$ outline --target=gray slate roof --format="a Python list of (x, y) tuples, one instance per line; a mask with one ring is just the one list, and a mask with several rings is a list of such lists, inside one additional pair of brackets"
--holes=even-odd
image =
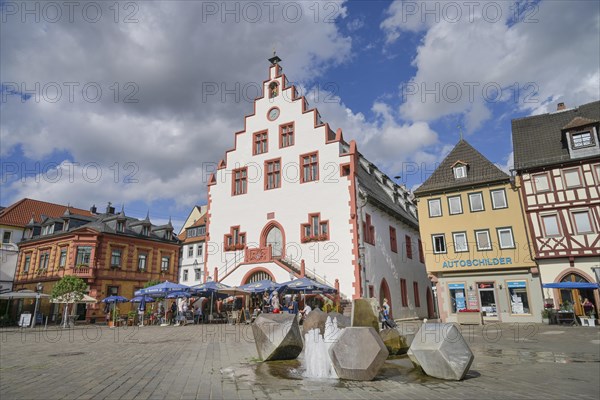
[[(514, 155), (514, 167), (518, 170), (547, 166), (571, 160), (568, 148), (568, 144), (564, 138), (562, 129), (577, 125), (586, 120), (595, 121), (596, 125), (600, 119), (600, 100), (576, 108), (553, 113), (533, 116), (512, 120), (512, 132)], [(577, 117), (577, 121), (573, 122)]]
[[(507, 181), (511, 178), (469, 144), (466, 140), (461, 139), (453, 149), (446, 157), (427, 180), (418, 188), (414, 192), (416, 196), (423, 196), (430, 193), (456, 189), (464, 187), (468, 187), (495, 182)], [(454, 175), (453, 167), (457, 160), (467, 164), (467, 177), (456, 179)]]
[[(357, 177), (362, 189), (368, 194), (368, 199), (378, 204), (385, 209), (396, 214), (399, 219), (416, 229), (418, 229), (418, 221), (415, 215), (412, 214), (394, 200), (384, 189), (376, 176), (371, 174), (364, 169), (363, 165), (359, 162), (359, 166), (357, 169)], [(400, 195), (405, 192), (408, 197), (410, 193), (402, 191)], [(410, 200), (404, 199), (403, 202), (410, 202)]]

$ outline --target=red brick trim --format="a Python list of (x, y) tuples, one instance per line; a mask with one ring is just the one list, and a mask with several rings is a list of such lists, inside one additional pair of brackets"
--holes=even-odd
[(267, 236), (271, 229), (275, 227), (279, 229), (282, 235), (282, 252), (281, 256), (285, 258), (285, 250), (286, 240), (285, 231), (282, 225), (275, 220), (271, 220), (264, 226), (260, 236), (260, 247), (267, 247), (267, 241), (266, 243)]
[(255, 273), (258, 272), (263, 272), (269, 275), (271, 280), (275, 283), (275, 279), (274, 276), (271, 271), (264, 267), (256, 267), (246, 272), (246, 273), (243, 277), (239, 285), (243, 285), (249, 282), (246, 281)]
[[(281, 188), (282, 182), (282, 168), (281, 157), (273, 159), (267, 160), (264, 161), (264, 176), (263, 189), (266, 190), (272, 190)], [(279, 162), (279, 171), (278, 169), (279, 177), (279, 185), (271, 188), (268, 188), (268, 179), (269, 173), (268, 164), (275, 163), (275, 162)]]
[[(300, 234), (301, 242), (304, 243), (312, 241), (326, 241), (330, 240), (330, 228), (328, 220), (321, 220), (321, 216), (320, 211), (316, 213), (308, 213), (308, 223), (301, 223), (301, 232)], [(312, 218), (316, 216), (318, 219), (318, 234), (314, 235), (312, 223)], [(323, 225), (327, 226), (326, 231), (327, 231), (325, 235), (321, 234), (321, 226)], [(309, 227), (311, 234), (308, 238), (305, 234), (305, 227)]]

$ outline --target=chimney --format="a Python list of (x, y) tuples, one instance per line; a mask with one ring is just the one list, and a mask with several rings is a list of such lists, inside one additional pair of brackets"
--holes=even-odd
[(93, 214), (97, 214), (97, 209), (95, 205), (95, 204), (90, 208), (90, 212)]
[(557, 104), (557, 111), (561, 111), (566, 109), (565, 103), (563, 102), (561, 102)]
[(106, 214), (110, 214), (111, 215), (115, 213), (115, 208), (113, 207), (111, 202), (108, 202), (108, 204), (106, 208)]

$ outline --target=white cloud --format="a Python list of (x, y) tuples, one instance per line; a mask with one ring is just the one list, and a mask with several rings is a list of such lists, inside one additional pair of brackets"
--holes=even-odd
[[(80, 199), (79, 204), (122, 201), (172, 199), (178, 206), (189, 207), (203, 200), (206, 188), (204, 176), (233, 144), (233, 133), (243, 127), (244, 115), (251, 113), (252, 102), (268, 72), (267, 60), (275, 47), (282, 58), (286, 73), (293, 79), (311, 82), (330, 66), (345, 62), (351, 57), (351, 38), (341, 35), (335, 23), (325, 22), (322, 6), (317, 19), (313, 3), (291, 2), (285, 14), (286, 3), (277, 3), (271, 16), (267, 7), (262, 9), (262, 17), (256, 22), (245, 2), (231, 3), (240, 7), (238, 16), (224, 13), (225, 2), (157, 2), (137, 3), (136, 23), (122, 23), (132, 9), (122, 10), (117, 24), (108, 3), (103, 3), (103, 17), (98, 23), (88, 23), (76, 12), (74, 22), (69, 22), (67, 13), (58, 23), (34, 23), (32, 17), (22, 24), (20, 14), (7, 17), (0, 27), (2, 81), (12, 90), (34, 90), (33, 97), (23, 103), (18, 96), (8, 96), (2, 105), (2, 119), (0, 127), (1, 153), (3, 157), (14, 156), (22, 150), (29, 164), (54, 158), (57, 152), (81, 166), (97, 162), (106, 174), (99, 182), (69, 181), (49, 182), (43, 179), (28, 179), (25, 184), (9, 181), (3, 189), (3, 203), (9, 203), (25, 196), (63, 203)], [(130, 161), (138, 168), (139, 184), (125, 185), (120, 181), (113, 182), (107, 169), (116, 163), (121, 167)], [(343, 0), (327, 3), (330, 18), (333, 5), (336, 19), (346, 18)], [(98, 86), (102, 91), (98, 101), (91, 101)], [(298, 5), (303, 7), (300, 19), (293, 12)], [(217, 7), (215, 14), (206, 9), (208, 3)], [(81, 90), (87, 83), (89, 87), (87, 99)], [(63, 92), (61, 98), (55, 95), (56, 86)], [(70, 99), (69, 87), (74, 89)]]
[[(497, 102), (507, 104), (515, 111), (534, 113), (553, 111), (558, 100), (574, 106), (598, 99), (600, 95), (600, 34), (600, 12), (597, 2), (577, 1), (556, 1), (521, 3), (521, 13), (515, 17), (515, 2), (482, 2), (470, 12), (463, 2), (461, 19), (443, 9), (451, 3), (437, 2), (410, 2), (396, 1), (388, 9), (389, 16), (381, 25), (389, 43), (393, 42), (406, 33), (423, 32), (423, 38), (412, 64), (418, 69), (411, 81), (401, 86), (400, 90), (405, 101), (400, 108), (401, 117), (413, 121), (432, 121), (451, 115), (463, 115), (468, 133), (474, 132), (493, 116), (491, 110)], [(427, 6), (435, 12), (428, 14), (423, 11)], [(496, 20), (494, 13), (496, 9), (500, 12)]]

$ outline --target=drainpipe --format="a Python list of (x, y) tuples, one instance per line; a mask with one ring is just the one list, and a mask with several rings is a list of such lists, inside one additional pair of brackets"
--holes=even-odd
[(363, 293), (362, 298), (368, 298), (368, 288), (366, 272), (365, 251), (364, 239), (363, 224), (363, 209), (367, 202), (367, 194), (361, 190), (361, 189), (357, 181), (357, 204), (359, 243), (359, 260), (358, 260), (360, 268), (361, 276), (361, 285)]

